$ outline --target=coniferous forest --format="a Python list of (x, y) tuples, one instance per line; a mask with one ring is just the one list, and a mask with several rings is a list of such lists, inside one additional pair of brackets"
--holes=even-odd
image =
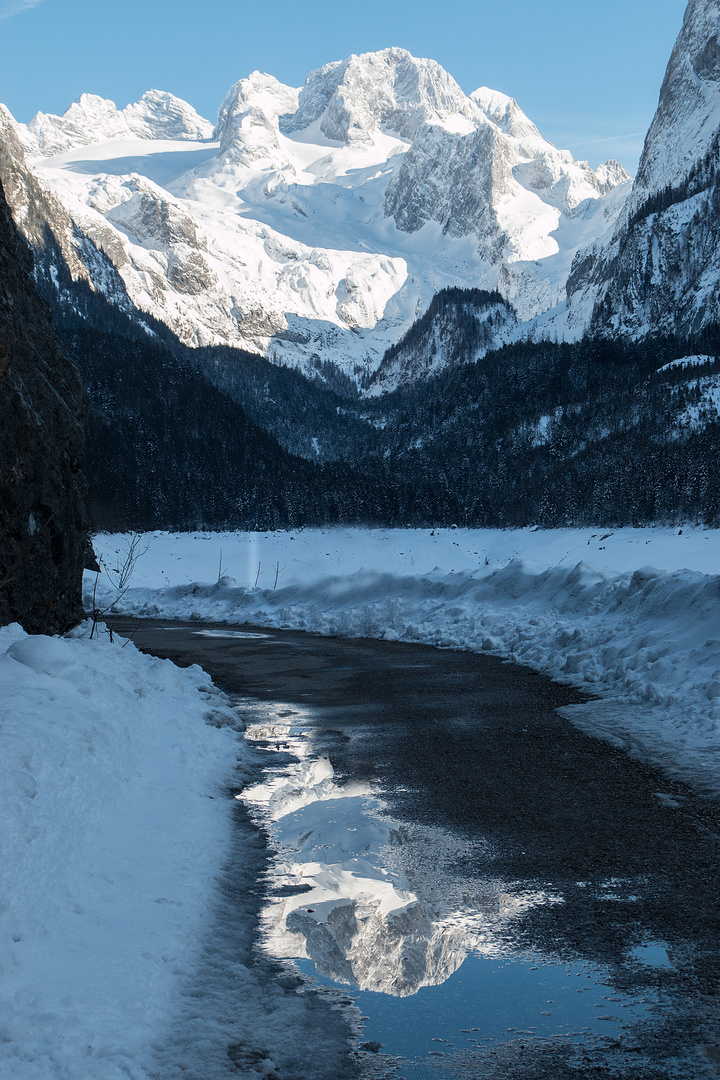
[[(666, 336), (637, 343), (596, 338), (575, 343), (517, 342), (470, 362), (455, 362), (438, 375), (378, 397), (360, 397), (353, 386), (305, 376), (235, 349), (186, 350), (166, 330), (152, 335), (95, 296), (80, 316), (76, 306), (56, 310), (56, 328), (80, 369), (92, 403), (87, 429), (87, 462), (93, 523), (96, 529), (280, 528), (316, 524), (519, 526), (605, 525), (720, 521), (720, 479), (717, 468), (720, 434), (716, 410), (704, 417), (707, 389), (719, 371), (720, 332), (713, 328), (689, 342)], [(454, 290), (455, 357), (476, 344), (461, 290)], [(432, 322), (425, 319), (405, 347), (421, 349)], [(696, 354), (706, 357), (701, 366), (663, 368), (679, 357)]]

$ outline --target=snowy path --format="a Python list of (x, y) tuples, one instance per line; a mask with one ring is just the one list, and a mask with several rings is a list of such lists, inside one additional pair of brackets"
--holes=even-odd
[(243, 1075), (272, 1078), (276, 1064), (296, 1080), (340, 1080), (349, 1070), (347, 1024), (312, 997), (303, 998), (277, 982), (277, 967), (253, 952), (259, 899), (257, 879), (266, 863), (264, 844), (233, 796), (254, 772), (252, 755), (242, 738), (238, 713), (197, 665), (181, 670), (168, 661), (148, 656), (101, 631), (91, 639), (88, 623), (64, 638), (30, 637), (17, 625), (0, 628), (0, 965), (0, 1077), (15, 1080), (213, 1080)]

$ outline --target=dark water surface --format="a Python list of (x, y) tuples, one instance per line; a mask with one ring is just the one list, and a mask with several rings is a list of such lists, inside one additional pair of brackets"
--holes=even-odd
[[(322, 638), (295, 632), (217, 628), (144, 621), (133, 636), (138, 647), (184, 665), (200, 663), (246, 716), (258, 750), (267, 754), (266, 779), (291, 791), (301, 741), (306, 762), (328, 758), (334, 774), (267, 829), (279, 853), (266, 880), (265, 947), (276, 957), (295, 957), (306, 982), (342, 988), (366, 1016), (357, 1062), (367, 1077), (620, 1078), (712, 1077), (720, 1060), (720, 885), (717, 877), (720, 825), (717, 805), (577, 730), (555, 710), (585, 698), (527, 669), (485, 656), (382, 641)], [(325, 866), (358, 894), (340, 905), (318, 886)], [(388, 915), (376, 887), (414, 898), (405, 909)], [(112, 625), (125, 634), (137, 626), (135, 620), (115, 618)]]

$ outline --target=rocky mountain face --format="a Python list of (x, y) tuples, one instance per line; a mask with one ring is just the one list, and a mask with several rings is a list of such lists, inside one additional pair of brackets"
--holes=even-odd
[(577, 255), (567, 287), (570, 322), (582, 327), (591, 320), (593, 330), (641, 338), (647, 334), (674, 333), (684, 337), (718, 321), (720, 293), (720, 192), (717, 184), (720, 167), (720, 4), (715, 0), (690, 0), (662, 85), (658, 108), (648, 133), (633, 190), (610, 238)]
[(286, 135), (303, 130), (318, 121), (322, 133), (329, 139), (343, 143), (370, 144), (376, 131), (387, 131), (411, 142), (422, 125), (444, 116), (455, 115), (471, 119), (474, 111), (463, 92), (451, 76), (432, 60), (417, 60), (404, 50), (393, 48), (377, 53), (352, 56), (344, 61), (331, 63), (311, 73), (299, 94), (297, 111), (281, 117), (281, 129)]
[(83, 423), (88, 405), (77, 371), (52, 332), (50, 307), (38, 296), (32, 280), (33, 262), (29, 251), (19, 237), (0, 187), (0, 429), (3, 435), (0, 445), (0, 623), (19, 621), (28, 632), (64, 631), (84, 617), (81, 599), (82, 570), (93, 561), (89, 540), (86, 484), (82, 472), (84, 449)]
[(547, 143), (511, 98), (483, 88), (468, 96), (439, 65), (396, 48), (331, 63), (310, 74), (303, 88), (295, 89), (257, 72), (233, 86), (222, 103), (214, 130), (185, 103), (154, 90), (121, 112), (109, 101), (85, 95), (61, 117), (38, 115), (27, 127), (15, 126), (38, 180), (62, 205), (76, 230), (105, 255), (136, 307), (166, 325), (188, 346), (238, 346), (309, 373), (329, 363), (362, 385), (368, 383), (388, 348), (396, 345), (441, 289), (460, 286), (500, 291), (516, 312), (518, 326), (556, 308), (565, 299), (565, 282), (575, 253), (607, 231), (619, 214), (630, 183), (622, 167), (612, 161), (596, 171)]
[(19, 138), (21, 133), (7, 110), (0, 104), (0, 179), (16, 225), (30, 246), (34, 256), (33, 275), (37, 286), (43, 296), (57, 306), (79, 308), (82, 293), (95, 293), (104, 297), (121, 310), (140, 321), (141, 317), (129, 299), (122, 279), (117, 272), (110, 256), (122, 262), (122, 249), (108, 229), (101, 227), (86, 233), (81, 230), (61, 202), (40, 182), (27, 164), (24, 147)]

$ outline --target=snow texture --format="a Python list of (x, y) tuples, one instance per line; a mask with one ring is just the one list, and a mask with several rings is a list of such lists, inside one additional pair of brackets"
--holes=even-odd
[(199, 667), (181, 671), (169, 662), (146, 657), (103, 634), (91, 641), (87, 625), (63, 639), (27, 635), (15, 625), (0, 629), (2, 818), (3, 822), (2, 887), (2, 1038), (0, 1042), (0, 1074), (18, 1079), (144, 1077), (150, 1062), (152, 1040), (171, 1019), (170, 1005), (212, 894), (213, 882), (229, 848), (229, 807), (220, 794), (231, 775), (240, 744), (236, 732), (206, 723), (234, 725), (238, 719)]
[[(575, 252), (604, 234), (618, 216), (630, 179), (615, 161), (595, 171), (545, 141), (512, 98), (483, 88), (469, 97), (435, 61), (415, 58), (402, 49), (388, 49), (332, 63), (310, 74), (300, 90), (257, 71), (234, 85), (221, 105), (215, 130), (184, 102), (153, 90), (121, 112), (112, 102), (85, 94), (61, 117), (39, 115), (19, 131), (39, 177), (56, 194), (85, 234), (99, 238), (137, 306), (167, 324), (190, 346), (229, 344), (260, 352), (275, 361), (315, 371), (318, 358), (332, 361), (358, 382), (377, 369), (388, 346), (397, 343), (442, 287), (499, 288), (525, 321), (564, 304), (565, 284)], [(185, 222), (179, 231), (164, 227), (169, 219)]]
[(255, 912), (239, 908), (238, 896), (251, 897), (265, 858), (249, 825), (244, 834), (232, 825), (237, 810), (229, 787), (240, 788), (251, 771), (238, 714), (197, 665), (183, 671), (102, 632), (91, 641), (88, 623), (64, 638), (26, 635), (18, 624), (0, 628), (0, 816), (2, 823), (0, 934), (0, 1075), (15, 1080), (164, 1080), (180, 1076), (273, 1076), (276, 1065), (291, 1077), (344, 1077), (348, 1028), (323, 1005), (282, 989), (254, 955)]
[[(707, 791), (720, 792), (720, 532), (686, 529), (625, 529), (610, 533), (579, 530), (303, 531), (299, 533), (171, 536), (157, 533), (135, 587), (123, 598), (118, 608), (141, 615), (242, 623), (307, 630), (318, 633), (424, 642), (442, 647), (483, 651), (518, 661), (592, 692), (599, 700), (567, 709), (574, 722)], [(110, 557), (122, 538), (97, 537), (98, 552)], [(227, 572), (217, 581), (218, 551)]]

